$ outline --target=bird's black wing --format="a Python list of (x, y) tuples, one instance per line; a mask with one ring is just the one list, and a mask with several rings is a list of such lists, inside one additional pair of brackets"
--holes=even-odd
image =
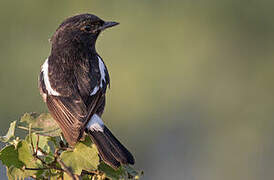
[[(77, 141), (81, 138), (82, 134), (84, 114), (86, 113), (85, 107), (81, 107), (82, 103), (80, 102), (72, 101), (71, 98), (58, 97), (54, 96), (47, 96), (46, 102), (49, 110), (52, 116), (57, 122), (62, 131), (65, 138), (69, 144), (73, 146)], [(79, 106), (76, 105), (78, 104)]]
[[(61, 65), (59, 66), (49, 66), (48, 72), (48, 76), (51, 81), (51, 87), (55, 89), (59, 94), (58, 96), (49, 94), (46, 85), (43, 72), (42, 70), (39, 77), (39, 86), (41, 94), (47, 104), (49, 110), (54, 119), (55, 119), (62, 130), (64, 136), (68, 143), (73, 146), (81, 137), (88, 119), (94, 114), (95, 108), (99, 108), (97, 104), (102, 103), (101, 99), (102, 95), (101, 91), (99, 91), (90, 98), (89, 99), (91, 89), (94, 85), (91, 83), (90, 72), (84, 69), (88, 66), (78, 66), (78, 70), (75, 70), (74, 73), (68, 75), (65, 69), (55, 69), (63, 66)], [(87, 100), (89, 101), (87, 104)]]

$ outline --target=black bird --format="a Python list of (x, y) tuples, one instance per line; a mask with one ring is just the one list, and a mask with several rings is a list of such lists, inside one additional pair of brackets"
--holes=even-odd
[(107, 22), (92, 14), (81, 14), (66, 19), (57, 29), (51, 39), (51, 54), (42, 66), (39, 78), (39, 89), (44, 101), (46, 102), (49, 111), (60, 127), (65, 138), (69, 145), (74, 146), (81, 138), (85, 132), (89, 135), (97, 147), (101, 158), (108, 164), (114, 168), (118, 168), (122, 164), (134, 164), (134, 158), (130, 152), (124, 147), (104, 124), (101, 118), (105, 105), (105, 93), (110, 81), (108, 71), (102, 59), (96, 51), (95, 44), (100, 33), (105, 29), (120, 24), (116, 22)]

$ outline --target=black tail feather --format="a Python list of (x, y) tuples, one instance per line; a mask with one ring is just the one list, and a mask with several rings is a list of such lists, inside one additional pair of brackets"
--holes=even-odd
[(112, 144), (118, 152), (121, 157), (127, 161), (124, 162), (120, 162), (123, 164), (134, 164), (135, 162), (133, 155), (123, 146), (117, 138), (113, 135), (109, 129), (105, 126), (104, 129), (104, 133), (108, 139), (109, 140), (110, 140)]
[(99, 131), (95, 131), (87, 130), (88, 133), (91, 138), (96, 146), (97, 146), (99, 153), (102, 159), (108, 164), (114, 168), (118, 168), (122, 164), (134, 164), (134, 159), (132, 155), (114, 136), (109, 129), (105, 126), (104, 125), (103, 132)]
[(108, 164), (112, 166), (114, 168), (118, 168), (120, 166), (120, 162), (116, 160), (116, 159), (112, 154), (109, 147), (109, 144), (106, 143), (107, 141), (102, 132), (96, 131), (92, 131), (88, 130), (88, 133), (90, 136), (95, 145), (96, 145), (100, 155), (103, 160), (104, 161)]

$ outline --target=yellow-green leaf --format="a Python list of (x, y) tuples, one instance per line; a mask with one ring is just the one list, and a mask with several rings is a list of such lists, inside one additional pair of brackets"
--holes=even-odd
[(11, 138), (14, 136), (15, 129), (16, 125), (16, 121), (13, 121), (10, 125), (9, 129), (6, 135), (4, 136), (0, 136), (0, 141), (4, 142), (8, 142), (10, 139)]
[(23, 167), (24, 163), (20, 161), (18, 156), (18, 152), (14, 145), (10, 145), (8, 146), (7, 146), (0, 151), (0, 159), (4, 165), (8, 167), (13, 166), (17, 168), (19, 168)]
[(43, 113), (39, 115), (40, 114), (34, 113), (26, 113), (21, 117), (20, 122), (20, 126), (23, 126), (23, 129), (28, 129), (30, 123), (32, 126), (32, 131), (36, 133), (41, 135), (54, 137), (60, 135), (61, 131), (58, 125), (49, 113)]
[(97, 167), (99, 164), (99, 158), (97, 149), (94, 144), (93, 145), (88, 137), (87, 137), (84, 142), (80, 142), (77, 144), (76, 145), (73, 151), (66, 151), (62, 152), (61, 156), (60, 156), (62, 161), (66, 164), (65, 165), (72, 169), (72, 170), (75, 174), (80, 175), (83, 169), (88, 171), (97, 169)]

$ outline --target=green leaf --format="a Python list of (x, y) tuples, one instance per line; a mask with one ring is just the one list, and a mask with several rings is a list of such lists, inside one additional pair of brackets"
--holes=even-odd
[[(28, 143), (29, 144), (31, 144), (31, 139), (32, 139), (33, 144), (36, 149), (37, 141), (38, 141), (38, 147), (42, 149), (44, 152), (49, 153), (50, 151), (49, 140), (50, 138), (46, 136), (39, 135), (32, 133), (29, 135), (27, 135), (25, 139)], [(39, 139), (39, 141), (37, 140)], [(30, 137), (31, 135), (31, 138)]]
[(71, 180), (72, 178), (66, 173), (65, 172), (63, 176), (64, 180)]
[(49, 113), (43, 113), (39, 115), (40, 114), (34, 113), (26, 113), (21, 117), (20, 122), (20, 127), (23, 129), (28, 129), (30, 123), (32, 126), (32, 130), (37, 134), (54, 137), (56, 136), (60, 136), (61, 131), (58, 125)]
[(32, 153), (33, 155), (32, 149), (31, 151), (31, 146), (26, 140), (22, 140), (18, 145), (18, 154), (19, 160), (23, 162), (27, 168), (36, 168), (40, 167), (41, 163), (42, 162), (36, 161), (37, 160), (33, 157)]
[(9, 129), (6, 135), (4, 136), (0, 136), (0, 141), (4, 142), (8, 142), (13, 136), (14, 138), (14, 134), (16, 125), (16, 121), (13, 121), (10, 125)]
[(10, 143), (10, 144), (15, 146), (15, 149), (17, 149), (17, 146), (20, 141), (20, 139), (21, 138), (17, 137), (8, 143)]
[(26, 141), (19, 141), (19, 142), (16, 149), (14, 145), (7, 146), (3, 149), (1, 150), (0, 154), (0, 158), (3, 164), (7, 166), (7, 175), (9, 179), (23, 179), (30, 176), (35, 174), (35, 171), (32, 171), (22, 170), (24, 166), (31, 167), (38, 167), (32, 156), (30, 151), (29, 146)]
[[(20, 140), (19, 137), (14, 138), (14, 134), (16, 125), (16, 121), (12, 122), (6, 136), (0, 136), (0, 141), (7, 142), (10, 144), (9, 145), (0, 150), (0, 159), (7, 169), (7, 175), (9, 179), (15, 180), (33, 177), (40, 179), (57, 179), (61, 178), (70, 179), (68, 175), (62, 171), (54, 169), (56, 167), (61, 168), (60, 164), (56, 161), (54, 154), (55, 150), (61, 146), (58, 138), (60, 130), (55, 122), (49, 114), (43, 114), (39, 115), (35, 113), (26, 113), (21, 119), (17, 127), (28, 130), (28, 134), (24, 140)], [(100, 174), (92, 175), (84, 175), (80, 178), (87, 179), (101, 179), (108, 178), (113, 180), (128, 179), (138, 179), (142, 173), (137, 171), (129, 166), (123, 166), (116, 170), (109, 166), (103, 162), (99, 163), (99, 158), (98, 151), (95, 145), (91, 141), (87, 135), (83, 142), (77, 143), (73, 150), (66, 150), (60, 149), (61, 155), (59, 156), (66, 166), (72, 170), (74, 174), (80, 175), (83, 170), (90, 172), (92, 171), (96, 171)], [(37, 154), (39, 157), (35, 158), (33, 154), (37, 145), (43, 153)], [(48, 169), (49, 166), (53, 169)], [(34, 169), (27, 169), (32, 168)]]
[(59, 143), (57, 141), (57, 137), (49, 137), (51, 136), (47, 137), (50, 139), (48, 139), (50, 144), (51, 142), (54, 147), (58, 147), (59, 145)]
[[(62, 179), (59, 174), (52, 174), (46, 177), (50, 178), (50, 180), (57, 180)], [(44, 179), (45, 179), (45, 178), (44, 177)]]
[(125, 171), (125, 170), (120, 167), (120, 168), (116, 170), (111, 167), (105, 163), (103, 161), (98, 167), (99, 170), (103, 172), (104, 172), (107, 177), (112, 179), (113, 180), (118, 180), (127, 175)]
[(18, 156), (18, 152), (14, 145), (10, 145), (8, 146), (7, 146), (0, 151), (0, 159), (4, 165), (8, 166), (6, 167), (10, 167), (12, 166), (18, 168), (19, 168), (23, 167), (24, 163), (20, 161)]
[(9, 180), (19, 180), (17, 179), (21, 180), (25, 179), (27, 176), (24, 171), (21, 171), (23, 170), (17, 168), (13, 166), (12, 166), (8, 168), (7, 169), (7, 175)]
[(44, 161), (48, 164), (52, 163), (52, 161), (53, 163), (55, 159), (53, 155), (49, 155), (45, 156), (45, 157)]
[[(35, 159), (32, 155), (31, 145), (25, 140), (23, 140), (19, 142), (17, 146), (18, 154), (18, 159), (22, 162), (24, 163), (25, 167), (30, 168), (37, 168), (41, 167), (41, 162), (35, 160)], [(28, 177), (34, 175), (36, 172), (37, 171), (27, 170), (22, 170), (25, 177)]]
[(43, 179), (45, 172), (45, 170), (37, 170), (35, 174), (36, 178), (39, 179)]
[(137, 176), (141, 173), (139, 172), (138, 172), (134, 169), (128, 165), (125, 165), (123, 166), (129, 175), (135, 178), (137, 177), (135, 176)]
[[(45, 177), (51, 178), (49, 179), (51, 180), (58, 180), (62, 179), (60, 175), (61, 174), (51, 174)], [(45, 179), (45, 178), (44, 177), (44, 179)]]
[(80, 177), (83, 179), (81, 180), (88, 180), (92, 179), (92, 176), (90, 175), (84, 175)]
[(21, 117), (20, 122), (28, 124), (32, 124), (35, 123), (36, 120), (39, 115), (39, 114), (32, 112), (34, 113), (26, 113)]
[(97, 169), (97, 167), (99, 164), (99, 158), (97, 149), (93, 143), (92, 145), (90, 138), (88, 137), (86, 137), (85, 141), (77, 143), (73, 151), (65, 151), (61, 153), (61, 159), (65, 164), (67, 166), (72, 169), (72, 170), (75, 174), (80, 175), (83, 169), (89, 171)]
[(22, 141), (21, 140), (17, 146), (18, 154), (18, 156), (19, 160), (23, 162), (26, 166), (26, 167), (30, 168), (37, 167), (35, 164), (35, 161), (33, 156), (32, 155), (31, 147), (28, 143), (27, 141), (23, 140)]

